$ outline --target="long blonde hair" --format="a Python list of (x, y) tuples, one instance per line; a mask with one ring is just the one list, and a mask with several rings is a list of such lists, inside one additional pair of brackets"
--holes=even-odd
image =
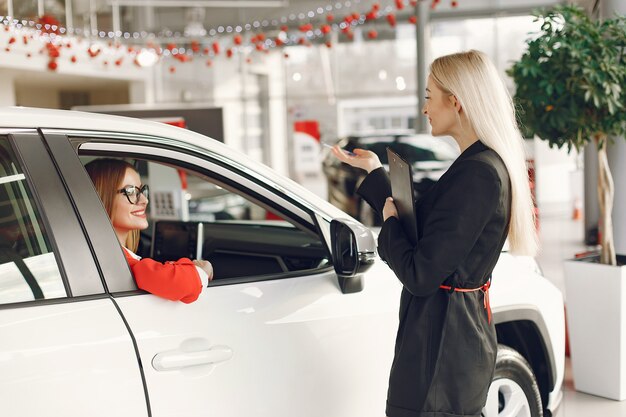
[[(94, 160), (86, 164), (85, 167), (91, 179), (109, 217), (112, 221), (112, 217), (115, 199), (118, 194), (118, 189), (123, 186), (122, 182), (128, 169), (136, 171), (133, 165), (125, 161), (116, 159), (103, 158)], [(140, 230), (132, 230), (129, 233), (124, 246), (134, 252), (137, 252)]]
[(471, 50), (437, 58), (430, 66), (431, 76), (438, 86), (458, 99), (472, 127), (484, 144), (495, 151), (502, 159), (508, 171), (511, 183), (511, 219), (508, 232), (510, 251), (516, 254), (534, 256), (539, 248), (535, 226), (535, 213), (529, 183), (523, 139), (516, 122), (514, 105), (504, 83), (490, 59), (481, 51)]

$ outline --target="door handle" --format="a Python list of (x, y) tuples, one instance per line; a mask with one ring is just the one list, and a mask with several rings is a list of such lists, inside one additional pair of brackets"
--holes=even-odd
[(155, 355), (152, 361), (153, 368), (158, 371), (166, 371), (173, 370), (195, 366), (210, 365), (229, 360), (233, 356), (233, 352), (231, 348), (227, 346), (215, 346), (209, 349), (189, 352), (178, 350), (173, 350), (159, 353)]

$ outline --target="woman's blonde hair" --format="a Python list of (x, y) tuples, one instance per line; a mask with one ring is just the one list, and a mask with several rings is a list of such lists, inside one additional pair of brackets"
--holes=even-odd
[[(103, 158), (94, 160), (86, 164), (85, 167), (91, 179), (109, 217), (112, 220), (115, 197), (119, 194), (118, 190), (123, 186), (122, 182), (128, 169), (136, 171), (134, 167), (129, 163), (123, 160)], [(130, 250), (136, 253), (139, 242), (139, 230), (132, 230), (128, 235), (127, 239), (124, 246)]]
[(537, 235), (535, 227), (535, 213), (529, 183), (523, 139), (516, 122), (515, 109), (508, 91), (491, 60), (484, 53), (474, 50), (438, 57), (430, 66), (431, 76), (440, 88), (456, 97), (466, 115), (469, 122), (481, 141), (496, 152), (504, 162), (510, 176), (512, 197), (511, 210), (511, 219), (508, 232), (509, 245), (511, 252), (522, 255), (535, 255), (538, 247)]

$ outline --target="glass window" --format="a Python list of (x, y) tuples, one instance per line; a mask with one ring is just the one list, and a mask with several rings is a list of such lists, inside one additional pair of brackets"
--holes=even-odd
[(0, 138), (0, 304), (65, 297), (66, 293), (60, 273), (45, 230), (24, 174), (6, 138)]
[[(163, 262), (186, 257), (192, 259), (202, 258), (211, 262), (214, 268), (214, 284), (237, 282), (231, 279), (257, 280), (278, 278), (295, 274), (305, 275), (331, 266), (331, 258), (319, 235), (296, 225), (280, 209), (270, 208), (251, 197), (248, 190), (231, 188), (204, 175), (168, 164), (142, 160), (130, 160), (141, 174), (141, 182), (150, 186), (150, 198), (148, 208), (148, 229), (141, 231), (138, 255)], [(82, 156), (84, 162), (94, 158)]]

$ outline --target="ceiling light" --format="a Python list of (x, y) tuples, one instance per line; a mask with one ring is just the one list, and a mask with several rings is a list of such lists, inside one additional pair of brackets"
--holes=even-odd
[(158, 58), (157, 54), (155, 53), (153, 49), (142, 49), (138, 54), (136, 58), (138, 64), (142, 67), (151, 67), (157, 62)]

